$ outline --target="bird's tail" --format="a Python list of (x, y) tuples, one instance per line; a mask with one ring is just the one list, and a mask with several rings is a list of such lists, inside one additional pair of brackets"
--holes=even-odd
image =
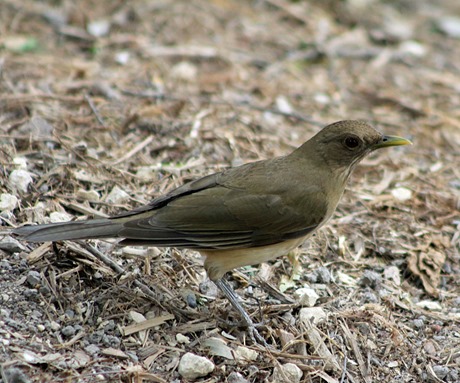
[(85, 239), (90, 239), (116, 237), (121, 229), (122, 224), (116, 220), (101, 218), (103, 219), (96, 219), (38, 225), (26, 225), (13, 230), (13, 234), (17, 235), (27, 241), (36, 242)]

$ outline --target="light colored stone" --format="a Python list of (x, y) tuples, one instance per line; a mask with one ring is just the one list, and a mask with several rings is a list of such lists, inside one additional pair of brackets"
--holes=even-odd
[(100, 197), (98, 193), (94, 190), (89, 190), (79, 189), (76, 194), (76, 196), (77, 198), (89, 201), (99, 201)]
[(431, 311), (442, 311), (442, 307), (439, 302), (426, 300), (422, 300), (417, 303), (416, 304), (417, 307)]
[(23, 169), (18, 169), (14, 170), (10, 173), (9, 180), (12, 186), (16, 189), (25, 193), (28, 191), (28, 187), (30, 183), (32, 183), (33, 180), (29, 172)]
[(460, 38), (460, 18), (455, 16), (445, 16), (436, 21), (437, 26), (440, 31), (451, 37), (456, 38)]
[(87, 24), (87, 32), (93, 36), (98, 37), (106, 36), (109, 32), (111, 27), (110, 21), (107, 19), (98, 19), (100, 20), (95, 20)]
[(107, 197), (105, 202), (112, 204), (119, 204), (125, 202), (129, 199), (129, 195), (123, 190), (117, 186), (115, 186), (111, 191)]
[(305, 307), (300, 310), (299, 315), (299, 319), (302, 323), (303, 322), (307, 321), (312, 322), (315, 324), (319, 323), (327, 318), (326, 312), (320, 307)]
[(26, 170), (27, 168), (27, 159), (23, 157), (15, 157), (13, 160), (13, 164), (14, 164), (16, 169), (21, 169)]
[(301, 378), (302, 378), (303, 374), (302, 370), (296, 365), (292, 363), (287, 363), (277, 367), (275, 367), (273, 374), (273, 382), (280, 383), (299, 383)]
[(245, 379), (243, 375), (241, 373), (237, 372), (234, 371), (228, 375), (227, 380), (228, 383), (249, 383), (247, 379)]
[(238, 346), (236, 350), (235, 351), (235, 358), (240, 361), (253, 361), (257, 360), (259, 353), (256, 351), (246, 347), (242, 346)]
[(1, 195), (0, 193), (0, 212), (8, 212), (13, 210), (17, 207), (18, 201), (17, 197), (11, 194), (6, 193), (2, 193)]
[(399, 201), (401, 201), (403, 202), (411, 199), (412, 197), (412, 191), (409, 189), (402, 187), (397, 187), (399, 188), (394, 188), (391, 192), (392, 196)]
[(215, 366), (210, 360), (204, 357), (199, 356), (189, 352), (183, 355), (179, 363), (178, 370), (179, 373), (183, 378), (193, 380), (197, 378), (206, 376), (214, 370)]
[(115, 54), (115, 60), (118, 64), (123, 65), (129, 64), (128, 63), (131, 57), (131, 55), (129, 51), (120, 51)]
[(302, 306), (313, 307), (316, 303), (319, 298), (319, 296), (314, 289), (308, 287), (304, 287), (296, 290), (293, 294), (295, 298)]
[(67, 222), (71, 220), (72, 218), (72, 216), (64, 212), (52, 212), (50, 215), (50, 222), (52, 223)]
[(176, 335), (176, 341), (179, 343), (184, 344), (188, 344), (190, 343), (190, 339), (189, 337), (184, 335), (180, 333), (179, 333), (177, 334)]
[(179, 80), (189, 81), (193, 81), (197, 78), (198, 70), (196, 66), (192, 63), (187, 61), (182, 61), (172, 67), (171, 72), (172, 77)]

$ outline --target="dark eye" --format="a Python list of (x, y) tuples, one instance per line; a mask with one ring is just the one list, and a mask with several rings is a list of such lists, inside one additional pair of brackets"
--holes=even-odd
[(354, 149), (358, 147), (360, 144), (360, 139), (354, 136), (349, 136), (345, 138), (344, 143), (346, 147), (350, 149)]

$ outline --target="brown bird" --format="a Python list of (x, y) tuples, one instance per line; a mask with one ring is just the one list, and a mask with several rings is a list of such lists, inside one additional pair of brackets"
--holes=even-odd
[(356, 164), (373, 150), (386, 147), (411, 144), (408, 140), (400, 137), (383, 135), (366, 123), (358, 121), (340, 121), (327, 126), (289, 155), (250, 163), (207, 176), (183, 185), (163, 196), (156, 198), (148, 204), (127, 212), (108, 218), (19, 227), (13, 232), (28, 241), (36, 242), (121, 237), (120, 245), (171, 247), (193, 249), (205, 256), (204, 266), (210, 279), (215, 283), (242, 317), (248, 328), (250, 337), (265, 343), (251, 318), (240, 303), (237, 295), (224, 277), (227, 272), (237, 267), (258, 264), (288, 253), (326, 223), (333, 213), (343, 193), (347, 180)]

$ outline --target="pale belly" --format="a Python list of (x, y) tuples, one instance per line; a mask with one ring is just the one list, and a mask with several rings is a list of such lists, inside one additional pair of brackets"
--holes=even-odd
[(293, 249), (299, 246), (308, 237), (302, 237), (273, 245), (249, 248), (244, 249), (224, 250), (217, 251), (211, 250), (203, 250), (199, 252), (206, 257), (204, 266), (210, 279), (215, 281), (216, 280), (222, 278), (225, 273), (233, 269), (244, 266), (257, 264), (265, 262), (287, 254)]

